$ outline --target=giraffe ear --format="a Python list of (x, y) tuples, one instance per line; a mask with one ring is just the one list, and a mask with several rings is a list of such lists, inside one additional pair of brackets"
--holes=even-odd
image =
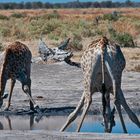
[(4, 94), (2, 97), (2, 99), (6, 99), (8, 96), (8, 94)]

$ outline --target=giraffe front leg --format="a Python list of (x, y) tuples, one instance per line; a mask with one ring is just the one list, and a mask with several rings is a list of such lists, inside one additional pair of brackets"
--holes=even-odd
[(3, 103), (3, 99), (7, 98), (8, 96), (8, 94), (4, 94), (6, 84), (7, 80), (7, 79), (4, 78), (4, 75), (1, 75), (1, 79), (0, 80), (1, 80), (0, 85), (0, 109), (2, 107)]
[(109, 92), (105, 92), (105, 94), (104, 92), (102, 96), (104, 97), (102, 97), (103, 109), (103, 115), (105, 127), (105, 132), (106, 132), (110, 133), (112, 129), (111, 128), (112, 123), (111, 125), (112, 122), (111, 121), (112, 117), (110, 103), (110, 93)]
[(118, 100), (116, 99), (114, 103), (116, 107), (117, 111), (119, 115), (122, 126), (124, 133), (127, 133), (127, 128), (126, 130), (125, 122), (124, 122), (121, 110), (121, 106)]
[(22, 81), (22, 89), (27, 96), (28, 96), (30, 103), (30, 109), (34, 111), (34, 107), (35, 105), (38, 109), (38, 107), (33, 99), (31, 95), (31, 80), (29, 77), (26, 81), (26, 83), (23, 83)]
[(30, 100), (30, 109), (33, 110), (34, 110), (34, 105), (35, 103), (32, 98), (31, 89), (31, 79), (27, 80), (30, 81), (28, 83), (29, 91), (29, 93), (28, 91), (30, 98), (29, 96)]
[(133, 114), (133, 112), (129, 107), (126, 101), (122, 91), (120, 88), (117, 94), (119, 95), (119, 99), (120, 103), (123, 107), (127, 113), (132, 122), (135, 123), (140, 129), (140, 122), (135, 114), (134, 112)]
[(11, 99), (13, 91), (13, 89), (15, 85), (16, 80), (15, 79), (11, 79), (11, 86), (9, 98), (7, 104), (7, 105), (5, 109), (5, 111), (8, 111), (11, 103)]
[(75, 120), (78, 114), (78, 113), (83, 106), (84, 104), (85, 97), (84, 96), (84, 92), (79, 103), (76, 108), (68, 117), (67, 121), (66, 122), (60, 130), (61, 132), (65, 130), (71, 122)]
[(92, 98), (90, 94), (89, 94), (88, 98), (86, 95), (85, 99), (84, 108), (81, 116), (80, 121), (79, 123), (76, 131), (79, 132), (81, 128), (83, 122), (88, 110), (92, 101)]

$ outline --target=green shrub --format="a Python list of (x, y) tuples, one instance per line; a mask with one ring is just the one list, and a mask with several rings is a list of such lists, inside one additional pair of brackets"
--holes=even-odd
[(48, 38), (52, 40), (59, 40), (59, 36), (55, 35), (54, 33), (50, 33), (49, 35), (48, 33)]
[(118, 43), (123, 47), (136, 47), (135, 42), (134, 44), (133, 38), (129, 33), (125, 33), (124, 31), (124, 33), (120, 33), (116, 32), (112, 27), (110, 30), (109, 28), (109, 31), (111, 39), (112, 39)]
[(8, 20), (9, 18), (7, 16), (0, 14), (0, 20)]
[(10, 15), (12, 16), (10, 17), (18, 18), (22, 18), (26, 17), (26, 14), (20, 13), (14, 13)]
[(81, 35), (74, 34), (73, 40), (70, 42), (70, 48), (74, 50), (79, 51), (83, 49), (83, 44), (82, 46), (81, 39), (82, 41)]
[(117, 21), (120, 17), (120, 15), (115, 15), (111, 13), (112, 14), (104, 14), (103, 17), (104, 20), (115, 21)]
[(82, 41), (82, 39), (81, 34), (75, 33), (73, 33), (73, 40)]
[(83, 29), (82, 35), (84, 36), (82, 37), (90, 37), (95, 36), (95, 34), (93, 30), (89, 29)]
[(98, 36), (98, 35), (102, 36), (103, 35), (103, 31), (101, 29), (97, 28), (96, 28), (94, 32), (94, 34)]
[(71, 49), (78, 51), (81, 51), (83, 47), (83, 46), (78, 40), (74, 40), (70, 43)]
[(0, 28), (0, 34), (4, 37), (10, 36), (10, 29), (7, 27), (2, 27), (4, 28)]
[(59, 13), (55, 10), (53, 12), (45, 15), (44, 14), (42, 18), (52, 19), (53, 18), (59, 19), (60, 17)]
[(25, 40), (26, 38), (25, 32), (24, 34), (22, 31), (18, 30), (15, 32), (15, 35), (16, 39), (20, 39)]
[(3, 51), (4, 48), (2, 43), (0, 43), (0, 51)]

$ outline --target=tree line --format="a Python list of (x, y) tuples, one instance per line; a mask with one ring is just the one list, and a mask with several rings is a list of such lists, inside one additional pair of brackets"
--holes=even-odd
[(46, 8), (44, 9), (57, 8), (109, 8), (126, 7), (140, 7), (140, 2), (133, 2), (129, 0), (124, 1), (126, 2), (117, 2), (107, 1), (97, 2), (99, 1), (95, 2), (81, 2), (77, 1), (64, 3), (54, 3), (54, 4), (46, 2), (47, 3), (39, 2), (40, 1), (36, 2), (27, 2), (15, 3), (11, 2), (7, 3), (0, 3), (0, 9), (39, 9)]

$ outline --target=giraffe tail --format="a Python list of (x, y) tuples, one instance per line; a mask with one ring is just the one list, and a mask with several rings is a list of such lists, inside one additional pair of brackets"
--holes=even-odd
[(102, 48), (101, 58), (102, 72), (102, 90), (104, 88), (105, 84), (105, 66), (107, 70), (112, 82), (113, 88), (113, 92), (115, 96), (116, 97), (115, 93), (116, 94), (115, 80), (110, 66), (108, 62), (105, 57), (105, 53), (107, 46), (109, 43), (108, 39), (106, 37), (102, 37), (101, 41), (100, 39), (100, 44), (102, 44), (101, 50)]
[(102, 98), (103, 112), (103, 117), (105, 115), (106, 105), (107, 105), (105, 97), (106, 92), (105, 77), (105, 50), (106, 46), (108, 43), (108, 41), (106, 37), (104, 37), (100, 40), (101, 48), (101, 67), (102, 71), (101, 69), (102, 73)]
[[(108, 39), (106, 37), (102, 37), (100, 41), (101, 47), (101, 61), (102, 75), (102, 94), (103, 92), (102, 97), (103, 95), (102, 99), (106, 98), (105, 97), (104, 98), (106, 90), (105, 79), (105, 53), (106, 47), (108, 44)], [(102, 101), (105, 102), (105, 100)]]
[(107, 69), (109, 75), (111, 79), (113, 88), (113, 93), (116, 101), (116, 85), (114, 77), (108, 62), (109, 61), (105, 61), (105, 65)]

